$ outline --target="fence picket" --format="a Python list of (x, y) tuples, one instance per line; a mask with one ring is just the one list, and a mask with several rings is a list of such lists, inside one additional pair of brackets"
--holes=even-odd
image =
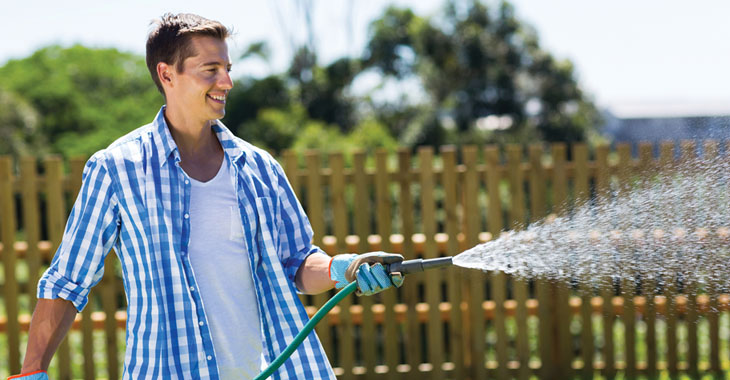
[[(625, 342), (624, 346), (625, 354), (624, 362), (625, 368), (625, 376), (628, 378), (635, 378), (637, 374), (636, 367), (636, 312), (634, 298), (636, 295), (636, 284), (632, 278), (623, 278), (621, 284), (621, 289), (623, 301), (623, 311), (622, 320), (624, 324), (625, 338)], [(621, 196), (626, 196), (626, 194), (631, 188), (631, 182), (635, 180), (632, 163), (631, 148), (629, 144), (622, 143), (617, 145), (618, 161), (617, 173), (619, 181)]]
[[(405, 321), (405, 332), (404, 340), (406, 355), (406, 362), (410, 369), (406, 377), (416, 380), (422, 376), (419, 370), (419, 365), (421, 361), (421, 348), (424, 343), (421, 338), (421, 324), (417, 316), (416, 306), (419, 302), (418, 290), (423, 276), (411, 276), (404, 284), (400, 291), (403, 301), (407, 307), (407, 317)], [(398, 152), (398, 174), (400, 215), (401, 219), (401, 233), (403, 239), (401, 252), (406, 260), (416, 258), (413, 240), (414, 228), (413, 205), (411, 183), (411, 154), (409, 148), (400, 148)]]
[[(358, 247), (358, 253), (364, 253), (369, 250), (368, 239), (370, 232), (370, 215), (371, 205), (369, 191), (369, 182), (365, 166), (366, 160), (366, 154), (362, 150), (354, 153), (353, 157), (354, 173), (353, 179), (354, 185), (354, 220), (355, 232), (359, 238)], [(360, 297), (359, 301), (362, 308), (362, 320), (360, 328), (362, 362), (365, 372), (369, 376), (373, 375), (377, 361), (376, 350), (376, 332), (372, 309), (373, 305), (373, 297)]]
[(3, 248), (4, 285), (3, 283), (5, 310), (7, 321), (8, 360), (10, 372), (14, 374), (20, 373), (21, 366), (20, 357), (20, 331), (18, 317), (19, 313), (18, 306), (18, 288), (16, 276), (16, 262), (15, 243), (16, 227), (15, 216), (16, 212), (12, 186), (13, 182), (13, 172), (11, 158), (7, 157), (0, 157), (0, 214), (3, 218), (0, 232)]
[[(676, 289), (676, 277), (666, 279), (664, 293), (666, 298), (665, 305), (666, 338), (667, 344), (666, 366), (669, 372), (671, 378), (676, 379), (678, 375), (677, 330)], [(660, 146), (660, 154), (659, 163), (661, 170), (668, 172), (674, 169), (675, 165), (674, 160), (674, 151), (675, 147), (673, 142), (663, 142)]]
[[(641, 278), (641, 292), (645, 299), (643, 318), (646, 324), (646, 373), (649, 378), (655, 378), (657, 375), (657, 369), (656, 365), (657, 357), (656, 327), (656, 318), (655, 295), (657, 284), (655, 280)], [(657, 164), (654, 162), (653, 153), (654, 146), (650, 143), (639, 143), (639, 175), (642, 177), (649, 177), (657, 171)]]
[[(550, 282), (544, 279), (538, 278), (536, 281), (536, 287), (535, 291), (538, 302), (538, 347), (541, 365), (539, 375), (544, 378), (549, 378), (555, 371), (555, 364), (552, 357), (552, 351), (551, 347), (554, 340), (551, 333), (553, 324), (553, 314), (551, 309), (552, 299)], [(529, 146), (529, 160), (530, 164), (529, 179), (530, 208), (531, 222), (536, 222), (544, 218), (546, 211), (545, 193), (546, 189), (545, 180), (545, 171), (542, 162), (544, 152), (542, 144), (533, 144)]]
[[(329, 163), (332, 173), (330, 177), (330, 201), (333, 214), (333, 224), (334, 235), (336, 239), (336, 254), (347, 253), (346, 238), (349, 228), (345, 195), (344, 160), (342, 153), (332, 153), (329, 157)], [(352, 303), (352, 297), (345, 297), (338, 305), (340, 309), (339, 318), (339, 322), (337, 326), (340, 365), (344, 372), (341, 378), (345, 380), (350, 380), (354, 379), (354, 375), (353, 371), (355, 354), (354, 351), (354, 329), (351, 322), (350, 307)]]
[[(602, 313), (603, 321), (603, 338), (604, 344), (602, 352), (603, 360), (603, 376), (608, 379), (612, 379), (616, 376), (614, 351), (613, 330), (616, 316), (614, 312), (612, 303), (614, 295), (613, 280), (613, 275), (607, 274), (604, 278), (600, 279), (602, 285), (600, 293), (603, 303)], [(609, 147), (605, 145), (596, 147), (596, 193), (599, 204), (606, 204), (610, 195), (610, 179), (608, 159), (609, 153)]]
[[(95, 366), (93, 358), (94, 349), (93, 344), (93, 327), (92, 316), (93, 306), (86, 306), (82, 312), (81, 326), (82, 340), (82, 349), (84, 360), (83, 370), (84, 380), (95, 380)], [(82, 186), (82, 175), (85, 164), (85, 159), (81, 158), (73, 158), (70, 162), (70, 178), (71, 190), (70, 188), (71, 199), (76, 199)], [(89, 297), (91, 303), (96, 292), (92, 290)]]
[(38, 195), (37, 176), (37, 158), (28, 156), (21, 159), (20, 170), (22, 193), (23, 223), (23, 228), (25, 232), (25, 239), (27, 246), (26, 260), (28, 267), (28, 293), (30, 300), (30, 311), (33, 311), (37, 302), (37, 296), (36, 292), (31, 290), (33, 285), (37, 284), (41, 274), (41, 259), (38, 244), (40, 240), (40, 212)]
[[(685, 286), (684, 293), (687, 298), (687, 312), (685, 315), (685, 322), (687, 327), (688, 339), (688, 373), (691, 378), (699, 378), (699, 371), (698, 364), (699, 358), (697, 332), (697, 327), (699, 319), (697, 312), (697, 296), (698, 288), (695, 283), (690, 283)], [(695, 159), (697, 146), (694, 141), (681, 141), (681, 151), (680, 164), (685, 164)], [(692, 212), (692, 210), (686, 210), (686, 212)], [(691, 226), (684, 226), (688, 228)]]
[[(506, 317), (504, 306), (507, 291), (506, 276), (503, 272), (490, 272), (491, 282), (491, 297), (494, 303), (494, 313), (493, 328), (496, 332), (497, 339), (495, 348), (497, 361), (497, 379), (505, 379), (509, 377), (507, 363), (509, 359), (507, 350), (508, 340), (505, 324)], [(499, 169), (499, 151), (497, 146), (487, 146), (484, 151), (486, 170), (485, 170), (488, 201), (487, 226), (492, 238), (497, 238), (504, 227), (500, 191), (501, 176)], [(469, 210), (473, 207), (464, 206)], [(477, 302), (473, 298), (472, 302)]]
[[(455, 266), (447, 269), (448, 283), (448, 300), (451, 306), (448, 320), (449, 343), (448, 351), (450, 360), (453, 364), (453, 370), (451, 379), (461, 379), (465, 378), (464, 362), (470, 351), (465, 338), (469, 336), (468, 324), (464, 320), (465, 316), (462, 312), (462, 289), (465, 285), (467, 280), (463, 269)], [(448, 238), (447, 243), (447, 253), (453, 255), (459, 252), (458, 239), (459, 222), (457, 212), (457, 183), (456, 150), (452, 145), (441, 149), (441, 154), (443, 162), (443, 172), (442, 183), (444, 190), (444, 210), (446, 215), (445, 226), (445, 231)]]
[[(306, 212), (308, 216), (314, 233), (313, 240), (313, 244), (323, 247), (323, 238), (326, 234), (325, 227), (323, 201), (323, 192), (321, 173), (321, 161), (320, 154), (315, 151), (307, 151), (305, 154), (307, 169), (306, 187), (307, 205)], [(315, 329), (328, 357), (334, 357), (335, 353), (333, 343), (330, 323), (319, 323)], [(318, 309), (322, 307), (328, 298), (328, 293), (322, 293), (313, 296), (314, 306)], [(327, 315), (324, 319), (329, 322), (330, 315)]]
[[(435, 179), (433, 173), (433, 151), (431, 147), (419, 149), (420, 172), (422, 221), (425, 238), (423, 257), (427, 259), (435, 258), (439, 256), (437, 249), (435, 238), (437, 230), (435, 210)], [(443, 333), (443, 327), (438, 306), (441, 301), (441, 271), (435, 271), (428, 274), (425, 284), (426, 301), (429, 305), (429, 319), (427, 325), (428, 344), (426, 345), (428, 352), (428, 361), (433, 367), (429, 378), (436, 380), (445, 378), (440, 364), (444, 362), (442, 341)]]
[[(46, 159), (45, 168), (47, 203), (46, 207), (47, 211), (48, 231), (51, 244), (51, 252), (55, 252), (61, 242), (66, 219), (66, 206), (64, 198), (63, 185), (63, 163), (60, 157), (53, 156)], [(71, 378), (70, 355), (70, 350), (67, 335), (58, 348), (56, 355), (60, 378), (65, 379)]]
[[(557, 371), (561, 376), (572, 377), (573, 373), (572, 362), (573, 358), (572, 347), (572, 335), (570, 331), (570, 325), (572, 317), (569, 303), (571, 292), (568, 285), (554, 284), (553, 289), (555, 296), (556, 310), (555, 329), (557, 336), (553, 337), (554, 341), (554, 349), (557, 366)], [(553, 202), (552, 207), (553, 213), (559, 215), (565, 213), (568, 209), (567, 201), (568, 199), (568, 185), (566, 156), (567, 152), (565, 143), (553, 143), (552, 148), (553, 174), (552, 182), (553, 192)]]
[[(591, 302), (594, 293), (593, 288), (593, 279), (586, 276), (580, 279), (581, 287), (579, 291), (581, 298), (581, 308), (580, 312), (581, 320), (581, 344), (580, 348), (583, 366), (581, 373), (583, 379), (592, 379), (594, 374), (593, 364), (594, 362), (594, 341), (592, 323), (592, 309)], [(573, 145), (573, 157), (575, 172), (574, 182), (575, 200), (575, 207), (581, 207), (590, 200), (590, 188), (588, 166), (588, 148), (586, 144), (581, 143)]]
[[(718, 284), (711, 280), (708, 285), (709, 309), (707, 315), (709, 326), (710, 350), (710, 371), (718, 378), (722, 376), (722, 371), (720, 359), (719, 314), (720, 313), (718, 299), (719, 291)], [(713, 162), (718, 158), (718, 141), (705, 141), (703, 148), (703, 153), (704, 159)]]
[[(528, 280), (519, 278), (512, 277), (512, 283), (514, 298), (516, 305), (515, 319), (517, 328), (516, 335), (516, 345), (517, 359), (519, 363), (518, 376), (519, 379), (528, 379), (531, 374), (529, 363), (530, 356), (528, 339), (527, 316)], [(526, 218), (525, 203), (524, 180), (522, 168), (522, 145), (512, 144), (507, 146), (507, 165), (511, 194), (510, 217), (510, 225), (512, 229), (517, 230), (524, 228)]]
[[(389, 174), (387, 162), (388, 158), (388, 153), (385, 149), (381, 148), (376, 151), (375, 157), (376, 159), (376, 175), (375, 180), (377, 219), (378, 233), (381, 237), (381, 250), (388, 252), (392, 251), (391, 245), (389, 237), (392, 233), (391, 195), (390, 190)], [(398, 379), (399, 350), (398, 343), (400, 338), (395, 317), (395, 293), (391, 291), (387, 291), (379, 294), (385, 309), (385, 320), (382, 328), (383, 334), (385, 362), (388, 369), (386, 378), (391, 379)]]

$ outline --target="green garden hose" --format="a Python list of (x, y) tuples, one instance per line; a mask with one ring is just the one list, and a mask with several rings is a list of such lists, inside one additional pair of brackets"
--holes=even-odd
[[(357, 282), (355, 280), (346, 286), (320, 308), (311, 319), (295, 337), (293, 341), (287, 347), (265, 370), (257, 376), (254, 380), (265, 380), (281, 366), (307, 337), (317, 324), (337, 303), (357, 290)], [(417, 259), (389, 264), (387, 269), (388, 273), (398, 272), (404, 275), (411, 273), (420, 272), (429, 269), (443, 268), (452, 265), (452, 257), (443, 257), (432, 259)]]
[(357, 285), (356, 281), (354, 281), (345, 287), (321, 307), (311, 319), (295, 337), (290, 345), (261, 373), (253, 380), (262, 380), (266, 379), (281, 366), (307, 337), (314, 328), (317, 323), (338, 303), (357, 289)]

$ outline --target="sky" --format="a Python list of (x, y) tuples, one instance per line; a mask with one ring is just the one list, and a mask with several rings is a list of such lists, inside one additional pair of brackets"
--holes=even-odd
[[(585, 0), (512, 0), (519, 18), (533, 26), (538, 32), (542, 46), (559, 59), (569, 59), (574, 63), (579, 83), (598, 105), (621, 117), (642, 116), (730, 115), (730, 47), (727, 41), (730, 36), (730, 2), (718, 0), (619, 0), (607, 1)], [(409, 7), (421, 16), (438, 16), (444, 4), (443, 0), (285, 0), (222, 2), (213, 6), (190, 0), (162, 1), (131, 0), (120, 2), (104, 0), (85, 0), (62, 2), (45, 0), (27, 1), (0, 0), (0, 12), (6, 16), (0, 24), (0, 65), (9, 59), (26, 57), (36, 49), (55, 43), (66, 45), (77, 43), (97, 47), (112, 47), (142, 55), (150, 21), (166, 12), (193, 12), (219, 21), (237, 31), (229, 43), (233, 61), (252, 42), (266, 40), (271, 48), (271, 62), (234, 65), (233, 76), (266, 74), (286, 68), (295, 46), (307, 41), (302, 4), (311, 4), (315, 46), (322, 64), (346, 55), (360, 55), (367, 39), (368, 24), (390, 4)], [(495, 4), (495, 0), (485, 0), (489, 4)]]

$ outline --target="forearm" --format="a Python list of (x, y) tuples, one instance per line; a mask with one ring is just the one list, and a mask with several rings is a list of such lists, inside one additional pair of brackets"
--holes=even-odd
[(61, 299), (39, 299), (35, 309), (31, 320), (28, 343), (21, 373), (26, 373), (38, 370), (47, 370), (53, 355), (73, 323), (77, 310), (71, 302)]
[(299, 290), (306, 294), (317, 294), (331, 289), (335, 286), (335, 282), (330, 279), (329, 268), (331, 257), (323, 253), (313, 253), (307, 257), (305, 261), (301, 265), (296, 275), (296, 285)]

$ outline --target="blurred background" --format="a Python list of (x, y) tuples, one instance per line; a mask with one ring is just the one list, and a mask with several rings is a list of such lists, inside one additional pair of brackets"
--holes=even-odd
[(350, 151), (354, 148), (495, 143), (657, 141), (662, 139), (726, 139), (730, 128), (730, 53), (726, 41), (730, 28), (724, 17), (730, 13), (730, 3), (705, 0), (690, 2), (674, 0), (587, 2), (576, 0), (537, 1), (357, 0), (337, 1), (281, 0), (273, 1), (240, 1), (212, 6), (193, 1), (157, 2), (140, 1), (6, 2), (1, 7), (5, 16), (0, 30), (0, 154), (87, 156), (134, 128), (151, 121), (162, 103), (144, 64), (144, 47), (150, 21), (166, 12), (192, 12), (219, 21), (235, 30), (230, 46), (235, 86), (230, 95), (224, 123), (241, 137), (276, 152), (291, 148)]

